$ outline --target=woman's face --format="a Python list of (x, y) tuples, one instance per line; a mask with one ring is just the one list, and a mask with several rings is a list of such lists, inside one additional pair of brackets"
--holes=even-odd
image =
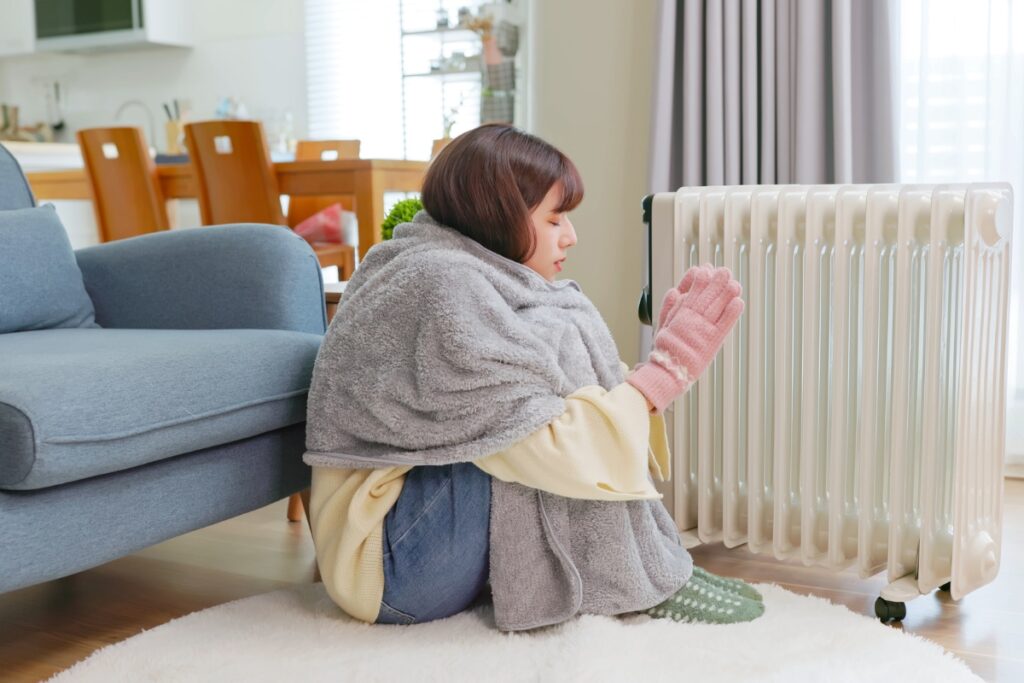
[(542, 201), (531, 213), (531, 218), (535, 239), (536, 248), (531, 256), (524, 264), (549, 281), (554, 281), (562, 269), (567, 250), (576, 244), (577, 238), (573, 225), (566, 214), (555, 211), (562, 199), (562, 183), (557, 183), (551, 187)]

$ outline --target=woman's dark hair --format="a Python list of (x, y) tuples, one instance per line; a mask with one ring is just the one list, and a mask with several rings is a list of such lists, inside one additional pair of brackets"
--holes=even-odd
[(529, 259), (536, 247), (529, 213), (538, 206), (553, 185), (562, 183), (562, 197), (556, 212), (570, 211), (581, 202), (584, 192), (582, 180), (576, 167), (568, 157), (551, 145), (537, 137), (506, 124), (487, 124), (460, 135), (447, 145), (430, 164), (424, 180), (421, 195), (424, 208), (435, 220), (460, 232), (498, 254), (521, 263)]

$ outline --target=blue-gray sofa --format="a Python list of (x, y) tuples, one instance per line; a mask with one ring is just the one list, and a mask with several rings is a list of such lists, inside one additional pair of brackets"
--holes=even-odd
[(159, 233), (74, 251), (51, 206), (37, 207), (19, 166), (0, 144), (0, 593), (68, 575), (177, 535), (247, 512), (308, 487), (310, 471), (303, 463), (306, 392), (326, 322), (319, 266), (308, 244), (285, 227), (240, 225)]

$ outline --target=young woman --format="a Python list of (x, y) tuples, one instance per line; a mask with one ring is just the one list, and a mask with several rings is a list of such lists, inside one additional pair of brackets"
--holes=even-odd
[(662, 411), (705, 370), (743, 309), (739, 286), (726, 269), (694, 268), (665, 297), (650, 359), (628, 372), (600, 315), (574, 282), (557, 278), (577, 235), (568, 214), (583, 198), (583, 184), (573, 163), (553, 146), (507, 125), (485, 125), (456, 138), (430, 165), (421, 194), (425, 210), (395, 230), (393, 239), (372, 249), (349, 285), (318, 356), (309, 397), (306, 462), (313, 466), (311, 521), (319, 566), (328, 593), (347, 614), (370, 623), (409, 624), (446, 617), (468, 608), (489, 584), (498, 629), (519, 630), (557, 623), (581, 613), (612, 615), (637, 612), (684, 621), (727, 623), (754, 619), (764, 611), (759, 594), (745, 583), (695, 569), (651, 480), (669, 477), (669, 460)]

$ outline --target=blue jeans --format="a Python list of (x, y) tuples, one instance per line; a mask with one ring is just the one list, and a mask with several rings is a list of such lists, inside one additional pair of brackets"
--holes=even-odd
[(453, 615), (468, 608), (487, 582), (489, 563), (489, 527), (491, 496), (491, 477), (471, 463), (459, 463), (451, 465), (414, 467), (407, 475), (400, 496), (383, 522), (384, 595), (376, 622), (386, 624), (409, 624), (429, 621)]

